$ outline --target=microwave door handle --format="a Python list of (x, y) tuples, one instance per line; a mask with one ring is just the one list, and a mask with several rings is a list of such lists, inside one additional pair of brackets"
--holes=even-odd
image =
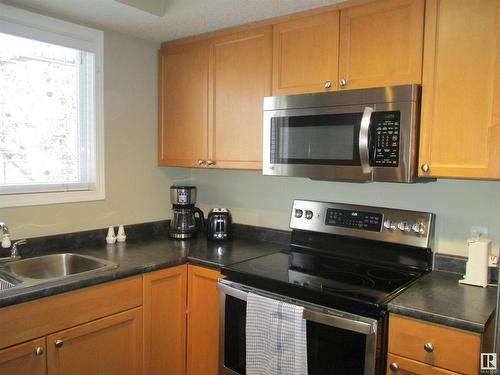
[(371, 119), (371, 116), (373, 112), (373, 108), (369, 107), (365, 107), (363, 113), (360, 126), (359, 139), (359, 150), (361, 166), (363, 173), (366, 174), (371, 173), (372, 169), (370, 165), (369, 146), (369, 135)]

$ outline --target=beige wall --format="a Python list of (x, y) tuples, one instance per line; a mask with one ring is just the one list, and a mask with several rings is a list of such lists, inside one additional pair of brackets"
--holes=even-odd
[(172, 176), (176, 176), (176, 172), (171, 170), (168, 176), (157, 166), (156, 157), (157, 116), (157, 53), (158, 45), (112, 32), (105, 32), (104, 53), (104, 99), (106, 198), (102, 201), (0, 209), (0, 221), (8, 222), (13, 238), (22, 238), (99, 228), (111, 225), (138, 223), (169, 218), (170, 208), (168, 191)]
[[(500, 238), (500, 182), (444, 180), (429, 183), (409, 184), (325, 182), (299, 178), (275, 177), (263, 176), (258, 172), (203, 170), (191, 170), (191, 180), (198, 188), (198, 195), (201, 208), (207, 211), (212, 207), (225, 206), (231, 210), (235, 222), (281, 229), (288, 229), (289, 216), (293, 199), (297, 198), (391, 207), (434, 212), (437, 216), (435, 231), (435, 252), (467, 256), (466, 240), (469, 235), (470, 225), (489, 227), (489, 235), (494, 241), (494, 248), (497, 249)], [(173, 169), (171, 173), (180, 173)]]

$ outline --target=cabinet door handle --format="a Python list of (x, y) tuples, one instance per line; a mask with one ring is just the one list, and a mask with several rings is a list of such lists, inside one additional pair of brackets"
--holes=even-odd
[(215, 165), (215, 161), (211, 160), (207, 160), (207, 164), (210, 165)]
[(325, 88), (328, 89), (332, 87), (332, 82), (330, 81), (326, 81), (324, 85)]
[(429, 353), (432, 353), (434, 350), (433, 344), (429, 342), (424, 344), (424, 350)]
[(396, 362), (392, 362), (394, 363), (391, 363), (389, 367), (390, 367), (390, 370), (394, 372), (398, 372), (399, 371), (399, 367), (397, 363)]
[(426, 163), (425, 163), (421, 165), (421, 170), (425, 173), (429, 172), (430, 168), (428, 164)]
[(347, 81), (345, 79), (341, 79), (340, 81), (339, 79), (339, 84), (341, 87), (345, 87), (347, 85)]
[(54, 344), (56, 348), (60, 348), (62, 347), (64, 343), (63, 341), (58, 339), (58, 340), (55, 341)]
[(37, 356), (41, 356), (44, 352), (44, 351), (43, 347), (39, 347), (41, 346), (37, 347), (36, 347), (34, 351), (35, 355)]
[(205, 162), (206, 161), (202, 159), (198, 159), (197, 162), (198, 165), (203, 165)]

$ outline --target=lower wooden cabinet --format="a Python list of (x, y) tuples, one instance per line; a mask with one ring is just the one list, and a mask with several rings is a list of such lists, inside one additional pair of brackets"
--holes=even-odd
[(146, 274), (143, 279), (143, 290), (144, 302), (143, 306), (144, 318), (144, 374), (152, 374), (184, 375), (186, 366), (186, 313), (187, 291), (187, 264)]
[(219, 345), (219, 297), (217, 287), (217, 280), (223, 276), (217, 271), (201, 267), (189, 265), (188, 270), (188, 302), (187, 347), (187, 375), (218, 375)]
[(480, 360), (480, 353), (485, 346), (482, 335), (422, 321), (394, 314), (391, 314), (389, 320), (389, 333), (387, 369), (387, 374), (453, 374), (457, 373), (473, 375), (479, 374)]
[(143, 335), (142, 318), (142, 277), (139, 276), (117, 281), (7, 307), (0, 309), (0, 375), (34, 375), (47, 374), (51, 375), (96, 374), (116, 375), (127, 374), (142, 374), (142, 339)]
[(458, 375), (459, 373), (450, 371), (427, 364), (396, 355), (389, 353), (387, 360), (387, 375), (454, 375)]
[(50, 375), (93, 374), (119, 375), (124, 374), (142, 374), (142, 308), (136, 308), (63, 331), (47, 336), (47, 367)]
[(35, 340), (4, 349), (0, 351), (0, 374), (5, 375), (46, 375), (46, 351), (45, 338), (35, 339)]

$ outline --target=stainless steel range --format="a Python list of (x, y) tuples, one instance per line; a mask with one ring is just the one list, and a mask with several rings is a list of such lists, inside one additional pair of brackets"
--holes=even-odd
[(364, 206), (302, 200), (294, 200), (290, 223), (292, 233), (290, 246), (281, 252), (232, 265), (222, 269), (225, 279), (219, 281), (221, 304), (220, 374), (245, 374), (246, 362), (245, 326), (246, 322), (246, 299), (249, 292), (284, 301), (304, 307), (304, 318), (307, 322), (307, 354), (309, 375), (360, 374), (383, 374), (385, 365), (387, 329), (387, 303), (423, 275), (431, 270), (432, 264), (431, 242), (434, 216), (430, 213)]

